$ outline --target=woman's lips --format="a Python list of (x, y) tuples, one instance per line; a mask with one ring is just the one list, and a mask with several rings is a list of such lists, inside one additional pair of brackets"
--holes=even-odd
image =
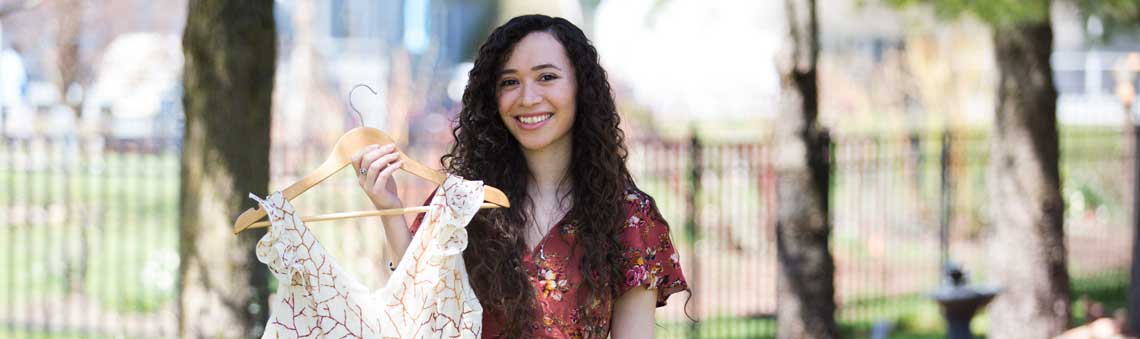
[(536, 114), (529, 114), (517, 116), (515, 118), (517, 124), (521, 129), (528, 130), (532, 130), (537, 129), (545, 125), (553, 117), (553, 113), (540, 113)]

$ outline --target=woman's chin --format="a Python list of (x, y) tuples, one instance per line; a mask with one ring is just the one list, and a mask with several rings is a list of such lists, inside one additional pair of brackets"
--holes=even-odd
[(533, 152), (547, 150), (569, 140), (569, 135), (564, 135), (560, 138), (552, 135), (551, 131), (537, 131), (529, 133), (525, 132), (514, 134), (516, 140), (520, 143), (521, 148), (529, 152)]
[(523, 141), (519, 143), (525, 151), (539, 151), (546, 148), (550, 144), (549, 142), (527, 141)]

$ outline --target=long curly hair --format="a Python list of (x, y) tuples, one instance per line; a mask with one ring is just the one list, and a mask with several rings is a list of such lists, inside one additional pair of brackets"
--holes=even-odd
[[(573, 67), (577, 81), (576, 118), (572, 127), (572, 152), (568, 177), (570, 208), (564, 220), (576, 227), (578, 240), (585, 251), (581, 264), (585, 291), (578, 303), (585, 306), (611, 305), (624, 276), (620, 269), (621, 252), (617, 239), (624, 220), (623, 191), (633, 182), (625, 163), (627, 151), (607, 74), (601, 66), (596, 50), (581, 30), (567, 20), (543, 15), (527, 15), (514, 18), (493, 31), (479, 49), (462, 98), (462, 107), (452, 132), (456, 142), (441, 160), (449, 171), (464, 177), (478, 179), (503, 190), (509, 198), (512, 208), (482, 210), (467, 227), (471, 242), (464, 254), (473, 288), (484, 306), (502, 318), (506, 325), (503, 333), (509, 337), (521, 337), (534, 328), (535, 292), (522, 265), (521, 255), (526, 249), (524, 236), (531, 205), (527, 189), (530, 173), (519, 142), (511, 135), (499, 116), (496, 85), (501, 71), (517, 43), (529, 33), (548, 32), (562, 44)], [(595, 324), (603, 319), (582, 319)]]

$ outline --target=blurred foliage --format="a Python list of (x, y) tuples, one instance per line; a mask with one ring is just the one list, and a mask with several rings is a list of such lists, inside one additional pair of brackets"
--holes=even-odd
[(1140, 16), (1140, 1), (1132, 0), (1076, 0), (1079, 4), (1085, 18), (1091, 15), (1095, 15), (1099, 17), (1102, 22), (1103, 32), (1099, 39), (1102, 41), (1107, 41), (1117, 33), (1125, 33), (1130, 32), (1134, 34), (1140, 34)]
[[(971, 14), (988, 23), (995, 26), (1013, 25), (1028, 22), (1036, 22), (1048, 18), (1050, 0), (885, 0), (886, 3), (899, 8), (920, 4), (927, 4), (932, 5), (937, 15), (944, 18), (954, 18), (966, 13)], [(1140, 22), (1140, 2), (1133, 0), (1068, 0), (1075, 3), (1082, 12), (1083, 16), (1095, 15), (1103, 19), (1107, 30), (1112, 27), (1128, 27), (1130, 23)]]
[(889, 4), (896, 7), (902, 8), (920, 4), (931, 4), (937, 16), (948, 19), (953, 19), (965, 13), (973, 14), (982, 20), (993, 25), (998, 26), (1040, 21), (1048, 17), (1049, 0), (884, 0)]
[(1133, 0), (1076, 0), (1080, 8), (1088, 13), (1098, 15), (1108, 19), (1118, 20), (1123, 23), (1134, 23), (1140, 19), (1140, 2)]

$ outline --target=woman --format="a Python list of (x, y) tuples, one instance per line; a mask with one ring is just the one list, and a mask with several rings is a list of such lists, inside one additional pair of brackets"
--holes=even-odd
[[(604, 338), (612, 333), (613, 338), (652, 337), (655, 307), (664, 306), (668, 295), (688, 288), (665, 223), (650, 197), (636, 188), (625, 165), (626, 152), (611, 89), (596, 52), (582, 31), (566, 20), (540, 15), (516, 17), (492, 32), (478, 52), (463, 98), (463, 106), (452, 134), (456, 142), (442, 160), (449, 172), (501, 188), (511, 200), (512, 208), (482, 210), (468, 226), (470, 243), (464, 255), (473, 287), (485, 310), (484, 337)], [(391, 174), (401, 166), (391, 145), (373, 146), (353, 158), (363, 187), (377, 209), (402, 208)], [(401, 216), (383, 218), (389, 242), (397, 260), (406, 248), (421, 219), (416, 219), (410, 232)]]

